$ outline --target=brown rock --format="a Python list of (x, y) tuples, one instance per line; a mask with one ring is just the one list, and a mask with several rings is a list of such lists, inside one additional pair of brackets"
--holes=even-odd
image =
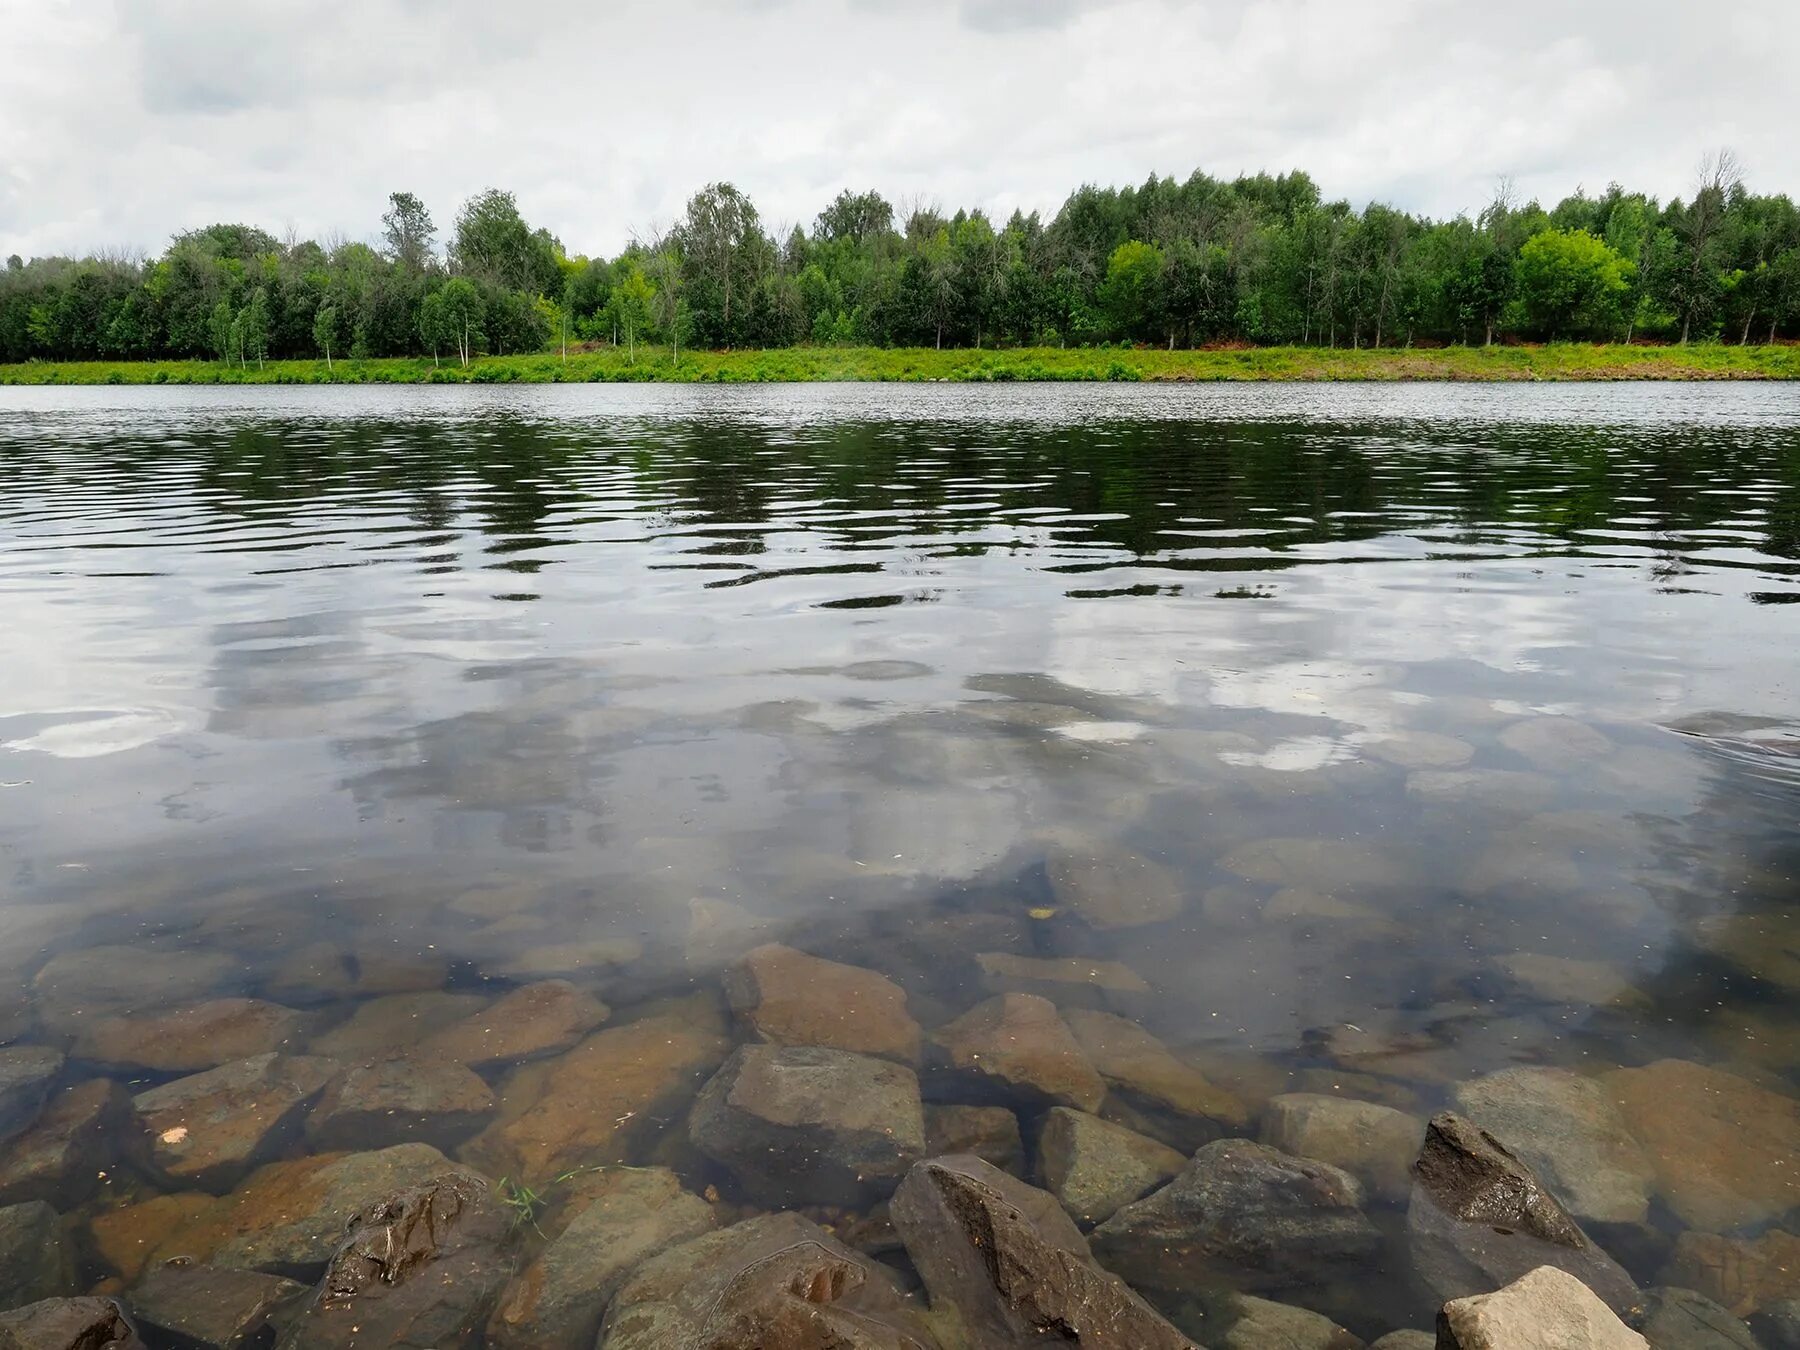
[(976, 1081), (1034, 1103), (1071, 1105), (1091, 1112), (1097, 1110), (1106, 1093), (1105, 1085), (1051, 1002), (1032, 994), (1005, 994), (987, 1000), (934, 1033), (932, 1040), (946, 1052), (952, 1065)]
[(66, 1209), (93, 1194), (115, 1162), (137, 1151), (140, 1137), (131, 1120), (130, 1100), (122, 1087), (108, 1079), (93, 1079), (70, 1086), (51, 1098), (33, 1125), (0, 1147), (0, 1205), (38, 1199)]
[(1560, 1269), (1548, 1266), (1534, 1269), (1500, 1290), (1448, 1301), (1439, 1315), (1437, 1344), (1440, 1350), (1650, 1350), (1644, 1338), (1631, 1330), (1580, 1280)]
[(1181, 1060), (1152, 1034), (1127, 1019), (1103, 1012), (1071, 1010), (1066, 1020), (1079, 1045), (1109, 1088), (1138, 1108), (1187, 1118), (1196, 1125), (1189, 1133), (1206, 1136), (1197, 1143), (1248, 1127), (1249, 1111), (1234, 1094), (1214, 1084), (1197, 1069)]
[(278, 1276), (206, 1266), (174, 1264), (153, 1268), (129, 1294), (130, 1313), (139, 1326), (200, 1350), (236, 1350), (269, 1327), (272, 1318), (296, 1306), (310, 1293), (306, 1286)]
[(337, 1070), (335, 1062), (308, 1056), (270, 1054), (256, 1056), (177, 1080), (138, 1095), (132, 1105), (150, 1140), (150, 1165), (175, 1184), (222, 1192), (296, 1135), (305, 1110)]
[(581, 1165), (624, 1161), (633, 1142), (646, 1131), (658, 1132), (662, 1121), (679, 1113), (711, 1072), (722, 1062), (729, 1047), (721, 1017), (711, 1004), (690, 1000), (636, 1022), (596, 1033), (557, 1059), (517, 1070), (501, 1087), (499, 1118), (462, 1149), (462, 1156), (491, 1175), (541, 1181)]
[(925, 1108), (926, 1156), (934, 1157), (950, 1154), (972, 1154), (1000, 1169), (1017, 1175), (1023, 1167), (1023, 1145), (1017, 1116), (1004, 1107), (927, 1104)]
[(1012, 1347), (1048, 1341), (1095, 1350), (1194, 1350), (1194, 1345), (1116, 1277), (1095, 1264), (1084, 1240), (1053, 1199), (970, 1155), (932, 1159), (913, 1168), (890, 1202), (893, 1220), (930, 1294), (934, 1313), (952, 1313), (972, 1345)]
[(1800, 1297), (1800, 1237), (1780, 1229), (1772, 1229), (1753, 1240), (1696, 1232), (1681, 1233), (1669, 1260), (1658, 1278), (1660, 1284), (1680, 1286), (1698, 1291), (1740, 1317), (1746, 1317), (1771, 1304)]
[(103, 1265), (123, 1277), (127, 1284), (134, 1282), (151, 1264), (183, 1254), (170, 1241), (217, 1207), (228, 1202), (199, 1191), (154, 1196), (148, 1200), (104, 1211), (89, 1220), (89, 1244)]
[(1361, 1181), (1373, 1197), (1400, 1204), (1411, 1194), (1411, 1162), (1418, 1152), (1425, 1128), (1422, 1120), (1389, 1107), (1353, 1099), (1308, 1093), (1293, 1093), (1274, 1096), (1264, 1111), (1261, 1140), (1291, 1154), (1326, 1162), (1346, 1170)]
[(112, 1299), (93, 1297), (43, 1300), (9, 1312), (0, 1312), (0, 1346), (6, 1350), (144, 1350), (144, 1345)]
[(483, 1010), (426, 1038), (419, 1046), (420, 1057), (451, 1059), (477, 1069), (508, 1065), (559, 1053), (573, 1046), (609, 1016), (608, 1007), (565, 980), (548, 980), (518, 988)]
[(1767, 1090), (1737, 1076), (1687, 1061), (1662, 1060), (1643, 1068), (1616, 1070), (1601, 1079), (1650, 1161), (1659, 1195), (1688, 1227), (1724, 1232), (1774, 1220), (1800, 1204), (1800, 1101)]
[(205, 1070), (231, 1062), (290, 1048), (304, 1024), (304, 1016), (293, 1009), (251, 998), (224, 998), (170, 1010), (130, 1016), (99, 1017), (81, 1024), (71, 1052), (75, 1058), (115, 1069), (189, 1073)]
[(1178, 876), (1167, 868), (1137, 854), (1119, 849), (1090, 852), (1057, 851), (1047, 861), (1047, 873), (1057, 903), (1074, 911), (1096, 929), (1125, 928), (1166, 921), (1177, 916), (1185, 906), (1185, 896)]
[[(1364, 1342), (1320, 1313), (1244, 1294), (1232, 1293), (1209, 1300), (1203, 1331), (1216, 1350), (1364, 1350)], [(1224, 1324), (1219, 1332), (1212, 1331), (1215, 1321)], [(1426, 1337), (1426, 1346), (1430, 1348), (1433, 1338)]]
[(444, 957), (413, 942), (371, 943), (349, 949), (328, 941), (320, 941), (298, 950), (284, 959), (268, 979), (267, 992), (277, 1000), (306, 1004), (338, 999), (436, 990), (442, 988), (449, 969)]
[(244, 981), (248, 973), (241, 963), (220, 953), (148, 948), (132, 945), (102, 945), (63, 952), (44, 964), (31, 982), (44, 1023), (57, 1031), (71, 1034), (96, 1017), (158, 1009), (191, 1003), (198, 997)]
[(326, 1151), (378, 1147), (415, 1140), (446, 1148), (478, 1130), (493, 1112), (494, 1098), (486, 1083), (469, 1068), (450, 1060), (397, 1058), (380, 1060), (343, 1070), (333, 1077), (306, 1119), (306, 1134), (313, 1147)]
[(725, 973), (724, 985), (733, 1010), (764, 1039), (779, 1045), (812, 1045), (890, 1058), (909, 1064), (918, 1063), (921, 1045), (920, 1025), (907, 1013), (905, 992), (885, 976), (863, 968), (818, 958), (779, 944), (770, 943), (755, 948)]
[(1021, 992), (1047, 994), (1070, 993), (1084, 989), (1117, 994), (1142, 994), (1150, 991), (1151, 985), (1127, 965), (1117, 961), (1073, 957), (1037, 958), (1002, 952), (986, 952), (977, 956), (986, 987), (997, 992)]
[(353, 1064), (408, 1053), (429, 1036), (472, 1017), (488, 1006), (490, 1000), (481, 994), (431, 991), (380, 996), (362, 1002), (348, 1019), (310, 1042), (309, 1052)]
[(1187, 1165), (1187, 1158), (1175, 1150), (1124, 1127), (1084, 1113), (1057, 1106), (1045, 1114), (1039, 1130), (1037, 1152), (1038, 1174), (1043, 1185), (1078, 1222), (1101, 1223), (1124, 1205), (1136, 1200), (1175, 1176)]

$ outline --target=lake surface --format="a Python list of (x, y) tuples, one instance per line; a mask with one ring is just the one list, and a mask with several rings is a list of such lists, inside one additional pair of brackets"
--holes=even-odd
[[(610, 1008), (607, 1027), (719, 1007), (722, 972), (755, 943), (777, 941), (896, 980), (927, 1035), (1004, 989), (1129, 1017), (1244, 1102), (1252, 1123), (1271, 1094), (1319, 1091), (1430, 1115), (1467, 1082), (1515, 1066), (1564, 1066), (1587, 1076), (1672, 1058), (1725, 1069), (1784, 1099), (1800, 1080), (1800, 396), (1787, 386), (842, 388), (0, 390), (0, 977), (0, 1042), (73, 1050), (57, 1088), (103, 1075), (139, 1092), (182, 1075), (154, 1054), (95, 1050), (90, 1028), (212, 998), (249, 996), (301, 1012), (280, 1048), (349, 1054), (331, 1033), (373, 1000), (409, 996), (439, 1019), (544, 979), (566, 979)], [(742, 1201), (741, 1177), (686, 1142), (683, 1101), (609, 1150)], [(102, 1157), (103, 1173), (46, 1191), (79, 1224), (193, 1180)], [(1656, 1180), (1615, 1253), (1649, 1283), (1694, 1217)], [(976, 1090), (927, 1052), (926, 1099), (1015, 1105), (1029, 1152), (1041, 1099)], [(1394, 1291), (1360, 1309), (1325, 1303), (1362, 1334), (1431, 1322), (1428, 1303)], [(550, 1071), (500, 1060), (479, 1073), (517, 1111)], [(249, 1162), (308, 1153), (299, 1137), (270, 1140)], [(1390, 1244), (1371, 1266), (1400, 1291), (1404, 1264)], [(978, 961), (993, 953), (1077, 961), (1038, 967)]]

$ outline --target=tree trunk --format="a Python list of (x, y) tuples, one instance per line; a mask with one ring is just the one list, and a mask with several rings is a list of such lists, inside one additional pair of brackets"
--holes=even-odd
[(1752, 322), (1755, 314), (1755, 306), (1752, 306), (1745, 320), (1740, 341), (1740, 345), (1747, 345)]
[(1684, 313), (1684, 316), (1680, 344), (1685, 345), (1688, 343), (1691, 323), (1691, 310)]

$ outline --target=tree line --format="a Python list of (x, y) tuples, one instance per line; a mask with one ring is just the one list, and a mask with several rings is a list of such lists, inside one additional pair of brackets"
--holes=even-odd
[(674, 224), (608, 258), (583, 258), (522, 218), (513, 194), (491, 188), (465, 201), (442, 242), (428, 208), (409, 192), (392, 194), (377, 243), (282, 240), (247, 224), (218, 224), (178, 234), (160, 257), (9, 258), (0, 274), (0, 361), (198, 357), (249, 364), (270, 359), (421, 355), (440, 362), (595, 342), (724, 348), (830, 344), (923, 346), (1080, 345), (1120, 342), (1186, 347), (1228, 342), (1356, 347), (1558, 339), (1771, 342), (1800, 335), (1800, 212), (1788, 196), (1750, 193), (1728, 151), (1708, 158), (1689, 196), (1665, 202), (1612, 185), (1595, 197), (1579, 190), (1547, 209), (1502, 187), (1480, 213), (1438, 222), (1382, 205), (1326, 201), (1307, 174), (1148, 179), (1141, 187), (1079, 187), (1049, 221), (1019, 212), (998, 226), (979, 210), (897, 209), (878, 193), (842, 191), (807, 228), (771, 232), (748, 197), (727, 182), (703, 187)]

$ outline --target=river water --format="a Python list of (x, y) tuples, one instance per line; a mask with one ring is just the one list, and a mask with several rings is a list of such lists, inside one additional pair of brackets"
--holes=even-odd
[[(1712, 1066), (1789, 1099), (1799, 1073), (1800, 398), (1787, 386), (1341, 386), (0, 390), (0, 1042), (69, 1051), (55, 1088), (107, 1076), (135, 1093), (182, 1076), (165, 1056), (95, 1050), (90, 1026), (228, 996), (296, 1009), (279, 1048), (331, 1052), (331, 1031), (374, 1000), (450, 993), (462, 1012), (536, 981), (564, 978), (611, 1009), (607, 1025), (712, 999), (744, 948), (768, 940), (888, 975), (925, 1031), (925, 1098), (966, 1100), (930, 1045), (935, 1030), (1007, 988), (1130, 1018), (1246, 1103), (1249, 1135), (1272, 1094), (1331, 1093), (1428, 1116), (1467, 1082), (1520, 1065), (1593, 1075), (1673, 1058)], [(125, 1118), (107, 1176), (45, 1190), (72, 1225), (192, 1184), (129, 1153)], [(742, 1201), (738, 1177), (687, 1143), (681, 1104), (616, 1151)], [(1616, 1252), (1648, 1284), (1696, 1216), (1653, 1179)], [(1354, 1329), (1430, 1321), (1398, 1295)], [(1028, 1178), (1040, 1098), (1001, 1098), (1023, 1121)], [(248, 1163), (306, 1155), (301, 1134), (266, 1142)], [(131, 1275), (84, 1247), (83, 1285)], [(508, 1060), (479, 1075), (516, 1098)], [(1059, 962), (1000, 969), (987, 952)]]

